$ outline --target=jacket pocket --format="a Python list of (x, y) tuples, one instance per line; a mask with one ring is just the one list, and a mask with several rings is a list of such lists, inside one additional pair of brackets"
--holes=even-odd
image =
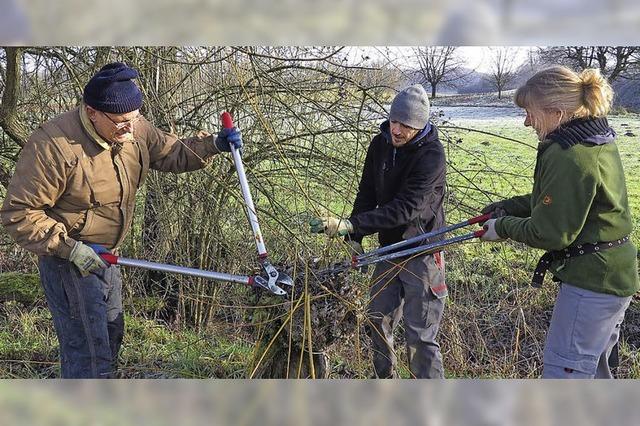
[(408, 261), (404, 267), (399, 273), (400, 279), (405, 283), (417, 288), (418, 287), (422, 288), (424, 293), (430, 291), (433, 295), (439, 299), (446, 297), (448, 295), (448, 291), (445, 280), (444, 261), (441, 252), (430, 255), (425, 255)]
[(84, 222), (82, 226), (78, 231), (78, 233), (87, 234), (91, 234), (91, 227), (93, 226), (95, 215), (95, 210), (93, 209), (89, 209), (86, 213)]
[(82, 162), (78, 162), (77, 166), (69, 172), (68, 178), (66, 184), (66, 190), (59, 199), (55, 203), (57, 207), (66, 211), (81, 211), (88, 208), (92, 205), (90, 185), (88, 176), (86, 174), (85, 168), (79, 164)]
[(429, 280), (429, 286), (432, 293), (438, 298), (445, 298), (448, 294), (448, 289), (445, 280), (444, 257), (442, 252), (437, 252), (432, 255), (427, 256), (427, 268)]
[(85, 192), (89, 200), (89, 204), (90, 208), (106, 205), (119, 202), (121, 194), (121, 190), (117, 175), (111, 159), (111, 152), (105, 151), (91, 159), (84, 157), (80, 159), (79, 163), (84, 175), (84, 188), (74, 188), (79, 191)]

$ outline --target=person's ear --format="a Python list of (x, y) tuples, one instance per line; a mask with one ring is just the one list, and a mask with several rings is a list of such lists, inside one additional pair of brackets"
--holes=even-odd
[(98, 111), (91, 107), (87, 105), (85, 105), (85, 110), (86, 108), (87, 115), (92, 122), (96, 122), (95, 121), (97, 117), (97, 113)]

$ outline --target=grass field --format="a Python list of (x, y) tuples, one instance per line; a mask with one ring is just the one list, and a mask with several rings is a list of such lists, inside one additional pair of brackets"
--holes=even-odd
[[(549, 279), (541, 290), (531, 288), (528, 283), (535, 264), (542, 253), (513, 242), (490, 244), (473, 242), (454, 247), (446, 252), (447, 276), (450, 292), (441, 329), (440, 339), (447, 377), (468, 378), (535, 378), (541, 374), (541, 353), (557, 287)], [(449, 163), (448, 175), (447, 222), (453, 223), (475, 215), (482, 206), (490, 202), (530, 191), (537, 144), (533, 130), (523, 126), (521, 118), (510, 117), (499, 119), (464, 119), (445, 123), (441, 128)], [(121, 376), (130, 378), (209, 377), (240, 378), (250, 376), (249, 362), (255, 357), (255, 337), (235, 326), (251, 309), (238, 308), (229, 321), (202, 328), (172, 328), (145, 315), (134, 295), (129, 295), (125, 302), (127, 329), (121, 357)], [(57, 377), (57, 345), (50, 318), (41, 293), (32, 291), (33, 275), (28, 275), (22, 280), (27, 289), (20, 290), (20, 276), (4, 286), (0, 307), (0, 378)], [(618, 144), (626, 174), (630, 205), (636, 225), (632, 237), (637, 246), (640, 242), (640, 118), (636, 115), (611, 116), (610, 122), (618, 134)], [(282, 187), (274, 191), (274, 199), (257, 198), (258, 205), (266, 208), (278, 198), (291, 209), (284, 221), (306, 242), (305, 248), (318, 255), (338, 259), (343, 256), (335, 244), (320, 237), (306, 235), (305, 213), (309, 206), (296, 204), (295, 191), (284, 191), (287, 181), (277, 181)], [(366, 348), (366, 338), (361, 335), (331, 347), (328, 352), (331, 377), (367, 378), (370, 374), (369, 354)], [(640, 344), (640, 306), (636, 300), (629, 309), (621, 346), (620, 377), (640, 379), (640, 360), (637, 355)], [(337, 187), (350, 187), (335, 176), (336, 187), (304, 187), (309, 196), (318, 198), (334, 212), (348, 212), (355, 192), (354, 185), (338, 199), (332, 198)], [(272, 238), (271, 249), (282, 260), (285, 254), (302, 255), (299, 242), (292, 238)], [(277, 220), (264, 216), (265, 235), (282, 224)], [(400, 360), (404, 359), (402, 328), (398, 328), (397, 339)], [(253, 249), (250, 243), (238, 241), (238, 246), (249, 259)], [(365, 248), (376, 247), (376, 238), (366, 238)], [(409, 374), (403, 364), (400, 371), (405, 378)], [(363, 151), (359, 151), (357, 161), (361, 164)], [(367, 285), (366, 277), (362, 277), (362, 287)]]

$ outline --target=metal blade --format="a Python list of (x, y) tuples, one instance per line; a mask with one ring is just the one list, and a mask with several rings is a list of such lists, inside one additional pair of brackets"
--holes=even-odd
[(277, 286), (273, 284), (262, 276), (256, 276), (254, 280), (254, 285), (259, 287), (276, 295), (281, 296), (286, 295), (286, 292)]
[(277, 284), (286, 286), (293, 287), (293, 279), (287, 274), (283, 272), (279, 272), (279, 275), (276, 281)]
[[(266, 274), (268, 280), (267, 283), (267, 289), (271, 292), (278, 295), (283, 295), (287, 293), (277, 285), (279, 279), (281, 275), (269, 261), (263, 258), (262, 263), (263, 270)], [(290, 278), (284, 274), (286, 276), (282, 278), (286, 281), (286, 278)], [(291, 286), (293, 283), (291, 280)]]

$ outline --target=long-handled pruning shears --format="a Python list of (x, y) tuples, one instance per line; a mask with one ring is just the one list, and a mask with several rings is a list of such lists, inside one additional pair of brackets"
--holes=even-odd
[[(448, 246), (472, 239), (481, 237), (487, 231), (480, 229), (469, 233), (435, 242), (425, 242), (429, 239), (463, 227), (478, 223), (483, 223), (492, 218), (492, 214), (484, 214), (452, 225), (429, 232), (386, 246), (358, 255), (354, 255), (350, 262), (344, 262), (321, 272), (332, 273), (337, 273), (352, 269), (357, 269), (372, 264), (417, 254), (427, 254), (437, 252)], [(407, 248), (404, 248), (416, 244), (420, 245)]]
[[(283, 272), (278, 271), (267, 258), (267, 252), (259, 225), (255, 208), (249, 188), (240, 151), (235, 146), (231, 146), (231, 151), (239, 179), (244, 201), (246, 205), (249, 220), (257, 246), (258, 258), (265, 276), (260, 275), (248, 276), (236, 275), (179, 266), (120, 257), (110, 253), (105, 249), (99, 254), (103, 260), (109, 264), (128, 266), (193, 276), (220, 281), (242, 283), (262, 288), (276, 295), (285, 295), (286, 291), (279, 286), (293, 286), (293, 279)], [(224, 128), (233, 128), (232, 116), (227, 112), (223, 112), (221, 118)]]
[[(231, 151), (240, 182), (250, 224), (253, 232), (257, 247), (258, 255), (258, 259), (267, 277), (267, 288), (273, 293), (279, 295), (287, 294), (279, 285), (284, 285), (290, 287), (293, 285), (293, 280), (286, 274), (277, 270), (270, 262), (267, 258), (267, 251), (263, 239), (251, 194), (249, 188), (240, 151), (235, 146), (231, 146)], [(227, 112), (222, 112), (221, 119), (224, 128), (233, 128), (233, 121), (231, 115)]]
[(263, 288), (267, 290), (271, 291), (268, 285), (268, 281), (263, 277), (259, 275), (250, 276), (236, 275), (193, 268), (179, 266), (128, 258), (124, 258), (107, 252), (105, 253), (100, 253), (100, 257), (106, 262), (111, 265), (116, 265), (134, 267), (150, 270), (160, 271), (204, 278), (219, 281), (240, 283)]

